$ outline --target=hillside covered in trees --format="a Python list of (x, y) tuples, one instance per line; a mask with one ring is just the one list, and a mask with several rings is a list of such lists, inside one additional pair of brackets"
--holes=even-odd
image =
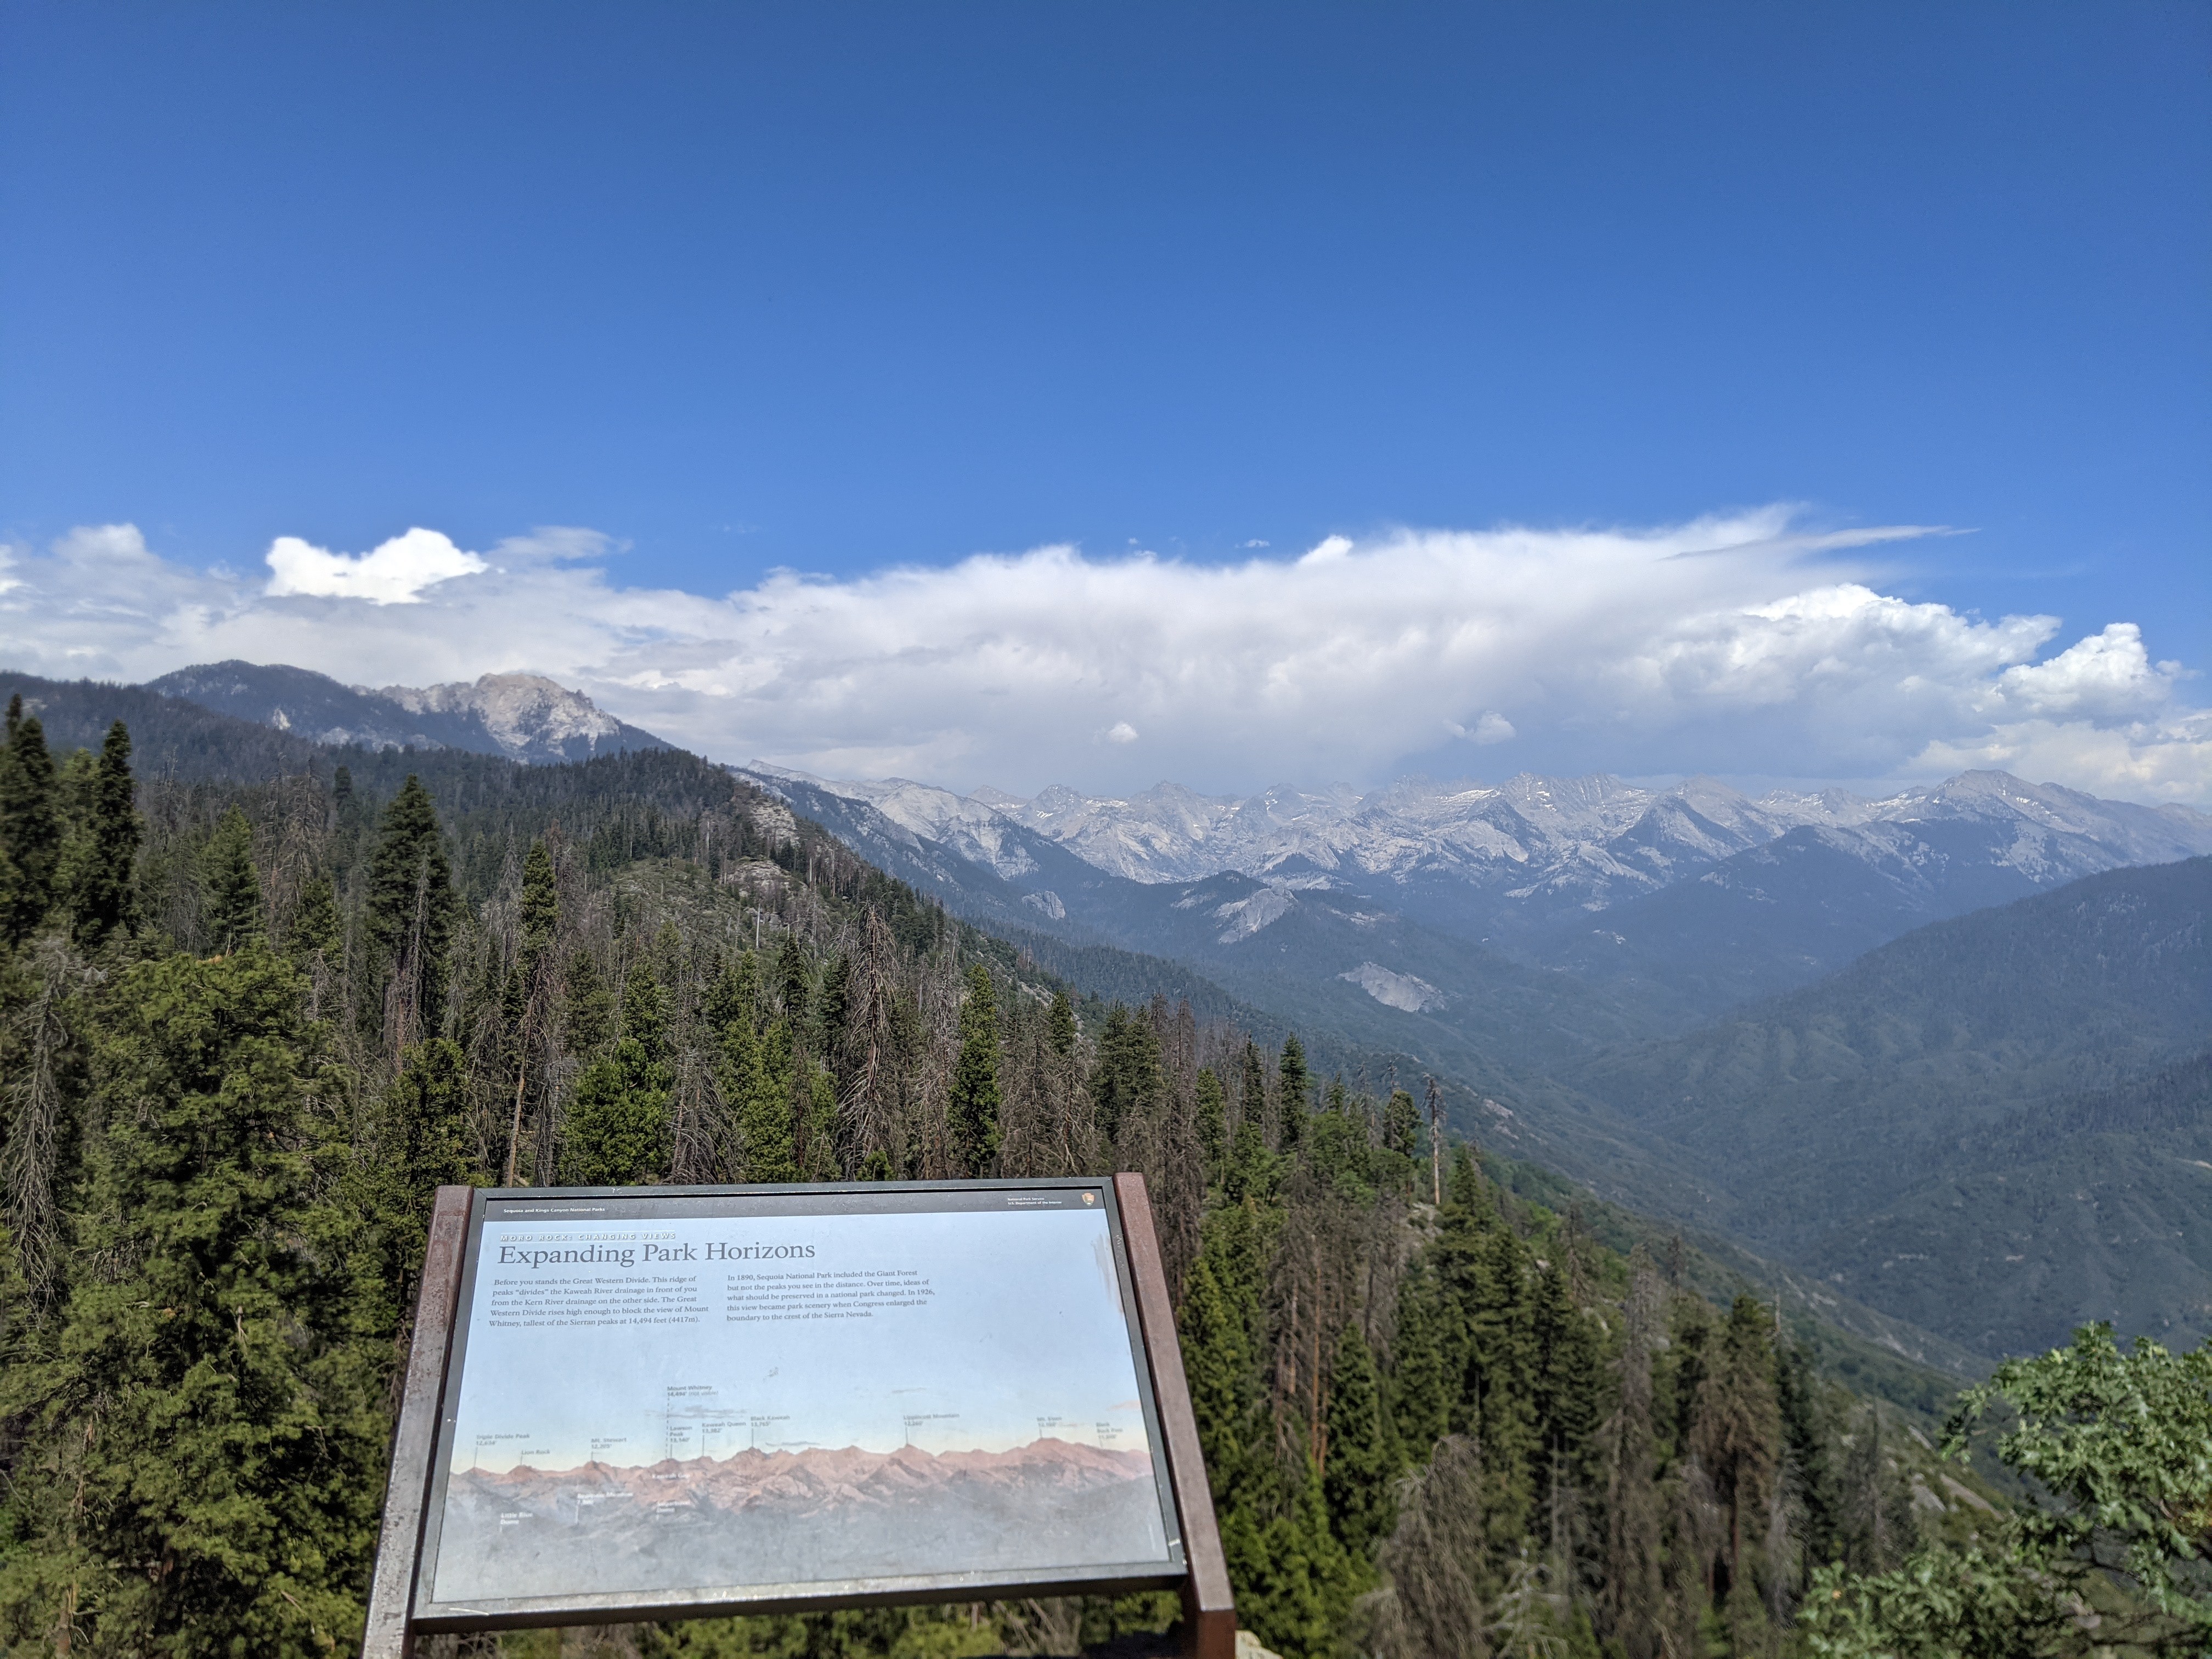
[[(927, 903), (773, 799), (684, 755), (656, 751), (534, 770), (488, 757), (320, 752), (255, 781), (135, 775), (126, 726), (65, 757), (15, 707), (0, 769), (0, 928), (6, 1119), (0, 1146), (0, 1638), (12, 1652), (303, 1655), (346, 1651), (359, 1632), (395, 1387), (435, 1185), (890, 1179), (1143, 1170), (1151, 1186), (1243, 1622), (1285, 1656), (1916, 1652), (1895, 1632), (1961, 1629), (1953, 1601), (2025, 1653), (2087, 1651), (2083, 1616), (2179, 1652), (2199, 1584), (2157, 1565), (2203, 1535), (2205, 1485), (2154, 1467), (2165, 1526), (2106, 1517), (2098, 1537), (2033, 1534), (1904, 1417), (1824, 1377), (1795, 1328), (1748, 1294), (1714, 1301), (1680, 1248), (1616, 1249), (1559, 1182), (1538, 1202), (1524, 1174), (1438, 1136), (1428, 1093), (1319, 1073), (1305, 1048), (1118, 982), (1109, 1003)], [(1051, 1653), (1166, 1626), (1168, 1597), (636, 1626), (591, 1638), (627, 1652), (786, 1655)], [(2205, 1391), (2196, 1373), (2107, 1366), (2092, 1334), (2081, 1361), (2122, 1404), (2153, 1384), (2176, 1422)], [(2165, 1553), (2078, 1587), (2062, 1570), (2106, 1540), (2143, 1534)], [(552, 1655), (582, 1639), (540, 1632), (472, 1642), (468, 1651)], [(1999, 1382), (2017, 1405), (2043, 1373)]]

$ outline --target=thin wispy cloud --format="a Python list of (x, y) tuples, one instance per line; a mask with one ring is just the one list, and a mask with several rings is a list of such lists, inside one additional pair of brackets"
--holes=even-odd
[(2151, 659), (2134, 621), (2106, 621), (2068, 641), (2052, 616), (1982, 617), (1884, 592), (1877, 568), (1852, 552), (1934, 532), (1928, 526), (1816, 529), (1777, 507), (1651, 529), (1407, 530), (1327, 540), (1304, 554), (1206, 565), (1140, 552), (1097, 558), (1064, 545), (829, 580), (784, 571), (724, 596), (622, 586), (611, 543), (589, 530), (545, 530), (473, 552), (421, 528), (355, 555), (281, 538), (256, 576), (205, 572), (163, 557), (128, 525), (78, 529), (46, 550), (6, 549), (0, 578), (0, 646), (11, 663), (40, 673), (143, 678), (191, 662), (230, 658), (299, 663), (358, 684), (418, 684), (531, 669), (580, 686), (620, 715), (722, 759), (762, 758), (835, 775), (911, 775), (962, 786), (1136, 787), (1164, 777), (1224, 791), (1282, 781), (1375, 782), (1408, 765), (1497, 777), (1526, 767), (1904, 778), (1985, 764), (2113, 794), (2212, 804), (2212, 716), (2184, 701), (2185, 669)]

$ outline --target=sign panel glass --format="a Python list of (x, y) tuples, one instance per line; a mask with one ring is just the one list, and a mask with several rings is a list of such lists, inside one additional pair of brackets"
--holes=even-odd
[(487, 1194), (476, 1206), (418, 1589), (417, 1621), (426, 1627), (553, 1610), (614, 1612), (1054, 1583), (1168, 1582), (1183, 1565), (1110, 1187), (1102, 1182)]

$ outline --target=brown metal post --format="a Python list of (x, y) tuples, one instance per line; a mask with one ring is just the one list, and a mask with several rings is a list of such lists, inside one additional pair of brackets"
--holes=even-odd
[(1139, 1321), (1182, 1529), (1188, 1573), (1183, 1587), (1182, 1650), (1188, 1659), (1234, 1659), (1237, 1642), (1235, 1607), (1200, 1447), (1145, 1181), (1141, 1174), (1123, 1173), (1114, 1177), (1135, 1290)]
[(454, 1322), (473, 1188), (442, 1185), (436, 1191), (393, 1449), (378, 1552), (368, 1604), (361, 1659), (408, 1659), (412, 1649), (411, 1612), (447, 1362)]

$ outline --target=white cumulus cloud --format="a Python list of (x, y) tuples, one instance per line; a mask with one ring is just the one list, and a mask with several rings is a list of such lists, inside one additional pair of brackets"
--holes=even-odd
[(360, 599), (379, 605), (419, 603), (425, 589), (453, 578), (482, 573), (489, 568), (483, 558), (459, 548), (442, 532), (412, 527), (363, 555), (349, 556), (319, 549), (296, 537), (277, 537), (265, 556), (271, 574), (264, 591), (270, 598), (296, 595)]
[(721, 759), (762, 758), (830, 775), (897, 775), (1027, 789), (1055, 781), (1119, 790), (1170, 777), (1207, 790), (1387, 777), (1408, 766), (1496, 777), (1523, 769), (1901, 778), (1989, 764), (2110, 793), (2212, 804), (2212, 718), (2184, 702), (2185, 670), (2151, 659), (2131, 621), (2065, 640), (2055, 617), (1983, 617), (1889, 594), (1860, 549), (1923, 532), (1912, 526), (1814, 532), (1778, 507), (1653, 528), (1414, 530), (1329, 538), (1304, 555), (1201, 565), (1140, 552), (1098, 558), (1064, 545), (830, 580), (781, 571), (722, 596), (621, 586), (608, 567), (612, 544), (589, 530), (542, 530), (475, 553), (421, 529), (353, 557), (285, 538), (270, 549), (265, 585), (164, 559), (128, 525), (76, 530), (44, 550), (8, 548), (0, 584), (0, 651), (28, 671), (141, 679), (188, 663), (231, 658), (301, 664), (357, 684), (428, 683), (523, 668), (554, 675), (635, 723)]

